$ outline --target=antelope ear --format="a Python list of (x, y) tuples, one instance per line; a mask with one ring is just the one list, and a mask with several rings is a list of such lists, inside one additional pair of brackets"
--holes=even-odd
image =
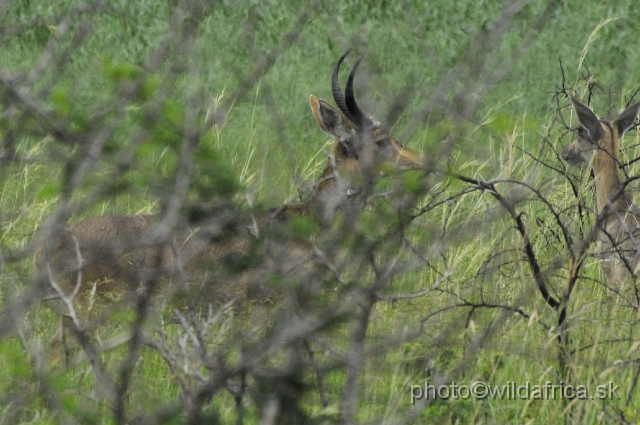
[(318, 124), (323, 131), (341, 140), (346, 140), (353, 136), (354, 126), (346, 117), (342, 112), (328, 104), (327, 102), (312, 95), (310, 97), (310, 106)]
[(637, 116), (640, 109), (640, 101), (624, 110), (614, 121), (617, 128), (619, 137), (621, 137), (628, 129), (632, 127), (635, 121)]
[(599, 141), (603, 133), (602, 125), (599, 119), (589, 107), (570, 95), (569, 94), (570, 99), (573, 104), (579, 120), (583, 127), (588, 131), (591, 142), (596, 143)]

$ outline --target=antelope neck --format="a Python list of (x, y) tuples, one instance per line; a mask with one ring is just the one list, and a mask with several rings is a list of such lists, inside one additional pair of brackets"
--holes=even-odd
[[(600, 147), (593, 152), (592, 165), (595, 177), (597, 204), (598, 213), (601, 213), (610, 201), (618, 208), (625, 205), (626, 201), (626, 195), (620, 191), (622, 185), (618, 168), (618, 147), (616, 143), (618, 136), (614, 126), (607, 122), (602, 122), (605, 132), (600, 142)], [(619, 194), (616, 199), (611, 199), (617, 194)]]

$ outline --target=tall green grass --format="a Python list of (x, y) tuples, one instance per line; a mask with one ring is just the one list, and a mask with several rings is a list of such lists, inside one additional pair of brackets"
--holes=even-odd
[[(209, 72), (191, 80), (184, 74), (178, 84), (186, 91), (203, 93), (214, 104), (237, 90), (257, 65), (256, 59), (273, 50), (307, 7), (312, 15), (294, 42), (229, 111), (223, 126), (215, 127), (207, 137), (208, 149), (215, 150), (223, 166), (207, 169), (204, 161), (197, 175), (222, 174), (240, 187), (239, 203), (245, 193), (257, 204), (273, 207), (298, 196), (297, 189), (320, 174), (329, 145), (308, 108), (309, 93), (331, 100), (330, 75), (335, 60), (349, 46), (365, 54), (362, 104), (378, 119), (394, 118), (389, 124), (406, 145), (431, 157), (452, 120), (435, 112), (413, 129), (410, 120), (428, 101), (433, 89), (463, 57), (475, 35), (497, 17), (504, 4), (496, 1), (420, 2), (350, 2), (220, 2), (205, 19), (185, 58)], [(464, 362), (465, 367), (455, 380), (467, 385), (479, 380), (499, 385), (509, 382), (538, 384), (565, 379), (558, 375), (557, 318), (536, 292), (531, 273), (522, 257), (522, 241), (507, 216), (486, 193), (476, 191), (443, 204), (413, 222), (408, 236), (414, 246), (429, 244), (429, 267), (420, 267), (394, 281), (393, 289), (407, 294), (430, 286), (448, 269), (452, 275), (428, 296), (377, 305), (369, 336), (373, 344), (391, 334), (400, 335), (405, 324), (424, 321), (424, 335), (444, 334), (439, 346), (430, 345), (433, 339), (419, 337), (368, 363), (361, 379), (362, 402), (358, 419), (364, 423), (380, 417), (385, 424), (410, 408), (411, 385), (421, 385)], [(453, 171), (487, 179), (519, 179), (542, 191), (559, 209), (567, 209), (565, 219), (577, 233), (581, 224), (570, 207), (576, 202), (562, 177), (532, 158), (563, 167), (542, 137), (548, 137), (552, 145), (570, 140), (555, 118), (556, 106), (553, 96), (562, 80), (559, 58), (564, 66), (567, 88), (585, 94), (584, 75), (588, 72), (595, 83), (593, 105), (597, 113), (614, 115), (640, 84), (638, 39), (640, 2), (622, 0), (614, 4), (568, 0), (538, 33), (527, 33), (529, 20), (545, 8), (545, 1), (527, 3), (497, 55), (507, 58), (525, 37), (535, 37), (529, 49), (514, 62), (512, 72), (489, 90), (476, 115), (466, 124), (447, 165)], [(640, 419), (638, 397), (626, 402), (626, 394), (637, 394), (637, 369), (626, 364), (637, 357), (637, 313), (620, 305), (595, 282), (603, 277), (597, 264), (589, 261), (571, 302), (569, 331), (575, 381), (594, 387), (609, 380), (620, 386), (621, 400), (602, 401), (520, 400), (461, 400), (436, 403), (422, 413), (418, 421), (438, 423), (557, 423), (571, 404), (580, 423), (609, 423), (615, 406), (630, 424)], [(107, 100), (120, 87), (118, 73), (141, 65), (168, 29), (172, 1), (114, 1), (94, 17), (94, 30), (72, 55), (50, 97), (52, 108), (87, 120), (82, 111)], [(87, 365), (49, 371), (60, 391), (60, 401), (40, 399), (31, 378), (39, 360), (26, 357), (22, 342), (34, 340), (46, 345), (56, 331), (57, 319), (47, 309), (33, 309), (24, 325), (25, 336), (0, 341), (1, 401), (23, 391), (28, 409), (11, 418), (22, 422), (57, 423), (63, 420), (52, 413), (58, 401), (65, 411), (83, 414), (86, 422), (110, 423), (108, 405), (85, 407), (92, 378)], [(53, 164), (3, 164), (0, 173), (0, 212), (11, 212), (2, 221), (1, 246), (13, 249), (24, 246), (53, 207), (65, 172)], [(51, 4), (22, 0), (9, 5), (2, 24), (25, 24), (25, 29), (0, 48), (0, 64), (13, 72), (30, 72), (48, 41), (55, 37), (63, 16), (77, 3), (66, 0)], [(138, 154), (140, 167), (120, 176), (124, 188), (81, 211), (76, 218), (98, 214), (159, 211), (158, 192), (178, 157), (171, 147), (151, 142)], [(177, 394), (175, 382), (157, 354), (148, 349), (141, 356), (129, 402), (143, 409), (172, 404)], [(526, 214), (533, 243), (544, 265), (550, 265), (566, 248), (557, 240), (550, 213), (524, 189), (504, 184), (505, 191), (522, 191), (521, 213)], [(123, 125), (112, 142), (114, 154), (101, 160), (82, 189), (87, 191), (104, 176), (119, 172), (114, 162), (138, 120), (136, 104), (125, 107)], [(313, 395), (304, 401), (318, 421), (335, 419), (337, 398), (345, 376), (332, 372), (325, 381), (331, 404), (325, 409)], [(4, 269), (0, 289), (4, 301), (23, 288), (31, 267), (29, 259)], [(48, 137), (21, 134), (17, 152), (36, 156), (52, 142)], [(224, 424), (236, 419), (231, 396), (214, 400), (209, 410)], [(476, 339), (494, 323), (503, 323), (476, 354), (466, 359)], [(632, 130), (624, 140), (624, 158), (637, 158), (638, 135)], [(433, 189), (452, 195), (464, 187), (458, 182), (442, 178)], [(550, 273), (550, 287), (560, 293), (567, 277), (565, 268)], [(521, 307), (528, 317), (495, 308), (472, 307), (483, 302)], [(247, 406), (246, 423), (258, 423), (258, 406)], [(391, 106), (399, 93), (403, 96), (403, 114), (397, 117)], [(588, 171), (583, 171), (585, 198), (591, 198)], [(232, 332), (233, 318), (221, 325), (220, 333)], [(117, 359), (123, 354), (116, 350), (103, 356)], [(335, 338), (347, 339), (346, 329)], [(2, 134), (10, 130), (0, 122)], [(427, 193), (424, 205), (434, 199)], [(467, 301), (468, 307), (452, 307)]]

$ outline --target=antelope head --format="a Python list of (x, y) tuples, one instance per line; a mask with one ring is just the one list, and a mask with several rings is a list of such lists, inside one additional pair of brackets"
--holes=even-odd
[(611, 121), (601, 120), (596, 115), (589, 107), (572, 96), (569, 96), (574, 107), (580, 124), (577, 130), (577, 136), (574, 141), (564, 147), (561, 154), (563, 159), (572, 165), (583, 163), (590, 163), (594, 173), (596, 185), (598, 212), (602, 211), (606, 204), (612, 201), (611, 197), (621, 189), (618, 158), (620, 146), (620, 139), (627, 130), (632, 127), (640, 109), (640, 102), (626, 108), (618, 117)]
[(350, 50), (340, 57), (334, 68), (332, 76), (332, 91), (335, 102), (339, 109), (335, 108), (323, 100), (311, 95), (310, 104), (313, 113), (321, 129), (335, 138), (332, 153), (322, 174), (322, 178), (318, 185), (318, 190), (321, 191), (334, 186), (338, 177), (360, 172), (375, 174), (383, 173), (385, 168), (400, 168), (419, 167), (423, 161), (423, 156), (405, 147), (390, 135), (389, 131), (378, 122), (365, 115), (356, 102), (353, 88), (354, 76), (362, 58), (358, 59), (350, 73), (346, 85), (345, 94), (341, 91), (338, 79), (339, 68)]
[(562, 149), (562, 158), (572, 165), (593, 161), (600, 162), (598, 157), (608, 157), (617, 161), (620, 147), (620, 138), (633, 124), (640, 108), (640, 103), (636, 103), (623, 111), (616, 119), (609, 121), (599, 119), (589, 107), (570, 95), (571, 102), (574, 106), (580, 125), (577, 130), (578, 136), (574, 141)]

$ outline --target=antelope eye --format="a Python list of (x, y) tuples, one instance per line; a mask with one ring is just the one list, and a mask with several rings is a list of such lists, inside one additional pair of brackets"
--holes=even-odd
[(349, 155), (349, 147), (347, 144), (347, 142), (341, 141), (338, 145), (343, 156), (348, 157)]
[(378, 147), (383, 147), (389, 144), (389, 139), (385, 139), (380, 139), (375, 142)]

